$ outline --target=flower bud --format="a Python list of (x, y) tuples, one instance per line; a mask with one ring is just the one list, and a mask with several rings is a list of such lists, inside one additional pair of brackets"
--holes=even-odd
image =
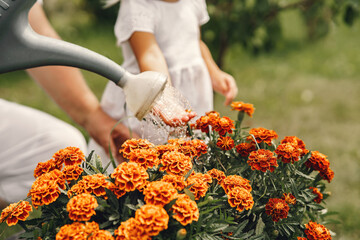
[(187, 232), (185, 228), (181, 228), (183, 229), (178, 230), (176, 237), (176, 240), (182, 240), (186, 238)]
[(273, 236), (277, 237), (279, 235), (279, 231), (278, 230), (274, 230), (273, 232)]

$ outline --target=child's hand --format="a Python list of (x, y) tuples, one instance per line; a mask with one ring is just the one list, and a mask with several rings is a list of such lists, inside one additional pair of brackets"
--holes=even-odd
[(153, 110), (154, 114), (159, 116), (164, 122), (166, 124), (172, 127), (182, 126), (186, 124), (193, 118), (197, 115), (195, 112), (190, 111), (186, 110), (180, 106), (172, 106), (171, 111), (163, 111), (167, 109), (166, 107), (161, 107), (158, 103), (157, 105), (153, 107), (152, 112)]
[(233, 101), (236, 96), (238, 92), (238, 89), (235, 81), (233, 77), (229, 74), (220, 70), (217, 71), (211, 75), (213, 89), (217, 92), (225, 96), (225, 100), (224, 105), (228, 105)]

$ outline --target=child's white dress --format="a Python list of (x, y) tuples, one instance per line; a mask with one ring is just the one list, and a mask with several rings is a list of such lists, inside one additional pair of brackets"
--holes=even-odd
[[(171, 78), (173, 86), (181, 92), (189, 101), (193, 110), (200, 116), (213, 109), (213, 95), (212, 86), (208, 70), (201, 55), (200, 46), (200, 26), (209, 20), (205, 0), (180, 0), (176, 2), (167, 2), (159, 0), (122, 0), (117, 21), (115, 27), (115, 33), (119, 45), (121, 46), (124, 59), (122, 66), (128, 71), (135, 74), (139, 73), (139, 67), (128, 40), (132, 34), (136, 31), (153, 33), (162, 52), (166, 60)], [(103, 110), (116, 119), (121, 119), (125, 116), (133, 115), (124, 111), (125, 97), (123, 91), (113, 83), (109, 81), (104, 92), (101, 103)], [(142, 133), (140, 123), (136, 118), (130, 118), (122, 123), (130, 126), (133, 131), (146, 138)], [(95, 147), (92, 140), (89, 151), (94, 149), (99, 155), (100, 147)]]

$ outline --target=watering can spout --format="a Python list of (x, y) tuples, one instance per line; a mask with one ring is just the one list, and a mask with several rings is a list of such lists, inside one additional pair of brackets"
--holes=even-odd
[[(35, 33), (29, 24), (28, 19), (28, 14), (30, 9), (37, 0), (0, 0), (0, 73), (26, 69), (43, 66), (54, 65), (70, 66), (84, 69), (99, 74), (112, 81), (117, 85), (124, 89), (128, 104), (132, 111), (138, 119), (142, 119), (147, 112), (151, 109), (151, 105), (164, 89), (168, 78), (163, 74), (152, 72), (136, 75), (131, 74), (124, 70), (121, 66), (109, 59), (99, 54), (85, 48), (64, 41), (43, 36)], [(134, 95), (141, 96), (141, 99), (132, 97)], [(144, 82), (147, 87), (140, 87), (144, 85), (139, 79)]]

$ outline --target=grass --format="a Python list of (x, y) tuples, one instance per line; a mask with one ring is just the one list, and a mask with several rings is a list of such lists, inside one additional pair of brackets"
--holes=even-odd
[[(342, 25), (333, 26), (330, 34), (323, 40), (311, 43), (307, 42), (302, 31), (303, 27), (302, 23), (295, 13), (290, 13), (283, 16), (286, 20), (284, 26), (285, 40), (280, 42), (277, 50), (272, 53), (255, 57), (250, 55), (239, 47), (234, 47), (227, 53), (225, 69), (233, 74), (237, 81), (239, 92), (237, 99), (254, 104), (256, 110), (253, 118), (246, 118), (244, 125), (251, 127), (263, 127), (275, 130), (279, 135), (279, 141), (285, 136), (295, 135), (302, 139), (310, 150), (316, 150), (327, 155), (335, 174), (334, 180), (328, 187), (332, 194), (327, 203), (328, 208), (339, 213), (337, 217), (341, 224), (328, 227), (337, 233), (336, 239), (347, 240), (360, 239), (360, 206), (359, 202), (360, 196), (360, 151), (358, 146), (360, 129), (360, 68), (360, 49), (357, 42), (360, 37), (360, 23), (350, 28)], [(0, 97), (31, 106), (48, 112), (71, 123), (70, 119), (61, 111), (39, 87), (22, 72), (0, 75)], [(114, 45), (115, 41), (111, 27), (107, 26), (101, 28), (72, 31), (72, 36), (63, 33), (65, 39), (99, 52), (120, 63), (121, 59), (120, 52)], [(94, 74), (83, 71), (90, 86), (99, 98), (106, 83), (105, 79)], [(222, 114), (234, 118), (236, 113), (223, 106), (223, 98), (215, 94), (215, 109)]]

